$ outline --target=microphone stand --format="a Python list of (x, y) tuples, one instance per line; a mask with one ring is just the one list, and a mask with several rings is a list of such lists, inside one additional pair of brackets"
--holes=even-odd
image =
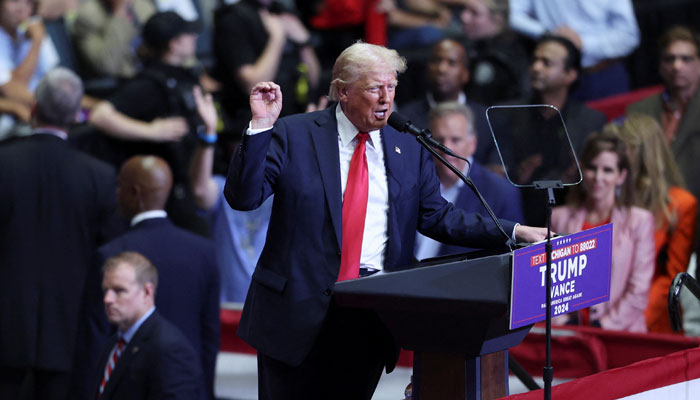
[(555, 203), (554, 189), (563, 187), (562, 181), (534, 181), (533, 183), (536, 189), (546, 189), (548, 198), (547, 201), (546, 224), (547, 228), (547, 237), (545, 245), (546, 259), (546, 283), (545, 287), (546, 293), (546, 351), (545, 366), (543, 367), (544, 397), (545, 400), (550, 400), (553, 376), (553, 368), (551, 362), (551, 344), (552, 338), (551, 317), (551, 293), (552, 279), (551, 275), (552, 265), (551, 221), (552, 209)]
[[(555, 203), (554, 189), (563, 188), (563, 183), (558, 180), (553, 181), (537, 181), (533, 182), (536, 189), (546, 189), (548, 197), (547, 202), (547, 239), (545, 244), (546, 258), (546, 358), (543, 370), (544, 392), (544, 400), (551, 400), (551, 391), (553, 376), (553, 368), (551, 362), (551, 292), (552, 280), (551, 276), (552, 264), (551, 219), (552, 209)], [(433, 146), (438, 148), (445, 153), (463, 160), (469, 164), (469, 171), (472, 165), (465, 158), (458, 156), (441, 144), (433, 139), (429, 131), (424, 129), (416, 136), (416, 140), (427, 150), (458, 176), (474, 193), (482, 203), (500, 231), (507, 238), (506, 245), (512, 252), (514, 245), (511, 236), (506, 233), (492, 210), (470, 178), (467, 177), (437, 152)]]
[(416, 136), (416, 140), (427, 150), (458, 176), (474, 193), (485, 208), (499, 230), (506, 239), (505, 244), (511, 252), (515, 245), (511, 235), (507, 234), (496, 216), (471, 179), (466, 176), (458, 169), (437, 152), (433, 147), (437, 147), (445, 153), (452, 156), (463, 160), (467, 162), (469, 166), (470, 171), (471, 165), (468, 160), (455, 154), (449, 149), (433, 139), (429, 131), (424, 129)]

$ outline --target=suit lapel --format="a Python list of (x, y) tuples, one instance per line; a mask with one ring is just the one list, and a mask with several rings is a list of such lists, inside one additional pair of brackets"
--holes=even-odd
[(126, 372), (129, 368), (129, 365), (142, 349), (145, 341), (147, 341), (150, 336), (156, 315), (155, 311), (153, 314), (146, 319), (123, 350), (121, 355), (105, 387), (102, 397), (109, 398), (109, 396), (115, 389)]
[[(394, 174), (404, 172), (404, 164), (400, 142), (395, 132), (390, 131), (388, 128), (382, 128), (381, 133), (382, 142), (384, 153), (385, 167), (387, 179), (387, 185), (389, 201), (389, 207), (387, 219), (387, 234), (388, 238), (385, 256), (385, 265), (391, 266), (396, 264), (395, 255), (401, 254), (401, 241), (399, 237), (399, 226), (397, 218), (397, 203), (401, 190), (401, 185), (400, 181)], [(407, 151), (407, 148), (402, 151)]]
[(328, 205), (339, 248), (341, 247), (342, 218), (342, 207), (339, 152), (338, 142), (337, 123), (334, 115), (335, 111), (335, 107), (329, 107), (314, 121), (317, 126), (310, 132), (326, 198)]
[(381, 129), (381, 136), (384, 150), (385, 166), (387, 178), (390, 207), (390, 210), (392, 208), (399, 196), (401, 189), (400, 181), (394, 174), (394, 172), (399, 173), (404, 170), (403, 167), (403, 160), (400, 143), (396, 135), (391, 133), (387, 128)]
[[(696, 127), (700, 125), (700, 114), (694, 111), (700, 109), (700, 90), (696, 90), (696, 92), (693, 96), (688, 104), (687, 108), (679, 127), (676, 135), (676, 139), (672, 145), (675, 154), (678, 154), (686, 146), (688, 139), (697, 133), (697, 129)], [(663, 102), (661, 105), (661, 109), (663, 109)]]

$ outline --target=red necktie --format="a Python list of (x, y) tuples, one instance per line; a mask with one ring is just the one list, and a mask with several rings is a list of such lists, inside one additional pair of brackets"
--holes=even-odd
[(100, 385), (98, 398), (103, 392), (107, 382), (119, 359), (121, 355), (123, 349), (126, 343), (123, 338), (120, 338), (112, 352), (106, 364), (104, 371), (103, 377)]
[(342, 209), (342, 236), (341, 263), (338, 281), (358, 278), (367, 206), (368, 194), (368, 169), (365, 151), (365, 143), (369, 137), (369, 133), (359, 132), (356, 137), (357, 143), (351, 160)]

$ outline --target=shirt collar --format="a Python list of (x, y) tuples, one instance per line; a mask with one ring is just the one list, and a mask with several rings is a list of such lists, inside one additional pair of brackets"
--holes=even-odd
[(163, 210), (150, 210), (148, 211), (142, 212), (134, 216), (131, 221), (130, 226), (134, 226), (143, 221), (147, 219), (160, 218), (167, 218), (167, 212)]
[(120, 332), (120, 337), (123, 338), (126, 343), (129, 343), (142, 324), (144, 323), (146, 319), (152, 315), (155, 310), (155, 306), (153, 306), (135, 323), (129, 328), (128, 328), (126, 332)]
[[(340, 103), (337, 104), (335, 113), (337, 122), (337, 127), (342, 146), (348, 146), (356, 136), (359, 131), (346, 116), (342, 110)], [(374, 130), (369, 132), (371, 143), (376, 143), (379, 139), (380, 130)]]
[(56, 128), (44, 127), (39, 127), (41, 128), (37, 128), (33, 129), (32, 134), (47, 134), (55, 136), (60, 138), (64, 140), (67, 140), (68, 136), (66, 132), (62, 130)]
[[(431, 91), (426, 94), (427, 100), (427, 101), (431, 109), (435, 107), (438, 104), (434, 98), (434, 97)], [(466, 94), (462, 91), (460, 91), (458, 97), (457, 102), (463, 105), (466, 105), (467, 100), (466, 98)]]

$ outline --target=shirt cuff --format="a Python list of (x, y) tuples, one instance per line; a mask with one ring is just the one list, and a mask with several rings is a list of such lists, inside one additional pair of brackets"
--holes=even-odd
[(251, 127), (252, 123), (252, 121), (250, 121), (246, 130), (246, 135), (255, 135), (259, 133), (264, 132), (268, 130), (272, 129), (272, 126), (266, 128), (262, 128), (254, 129)]
[(521, 224), (517, 223), (514, 226), (513, 231), (511, 235), (513, 242), (517, 244), (517, 240), (515, 232), (517, 227)]

